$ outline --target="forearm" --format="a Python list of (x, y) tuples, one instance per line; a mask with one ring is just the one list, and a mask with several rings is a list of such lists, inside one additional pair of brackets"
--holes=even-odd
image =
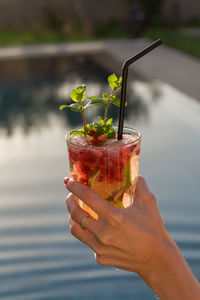
[(199, 283), (191, 271), (180, 251), (175, 243), (171, 239), (167, 244), (163, 245), (162, 249), (159, 249), (160, 252), (158, 258), (152, 263), (151, 267), (152, 269), (147, 271), (147, 276), (143, 276), (144, 281), (151, 287), (160, 298), (162, 300), (199, 300), (200, 298), (200, 287)]

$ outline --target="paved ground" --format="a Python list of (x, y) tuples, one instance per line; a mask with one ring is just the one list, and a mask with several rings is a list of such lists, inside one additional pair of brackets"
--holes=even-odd
[[(166, 82), (185, 93), (200, 101), (200, 60), (194, 58), (190, 56), (173, 49), (166, 46), (162, 45), (141, 59), (132, 66), (135, 70), (149, 78), (157, 78), (165, 82)], [(150, 41), (142, 39), (137, 39), (139, 40), (127, 41), (120, 44), (119, 42), (115, 44), (111, 43), (106, 46), (108, 50), (116, 59), (121, 61), (121, 63), (128, 57), (139, 51), (148, 45)]]
[(200, 27), (194, 27), (190, 28), (191, 27), (187, 28), (184, 28), (180, 31), (189, 36), (195, 36), (199, 37), (200, 35)]
[[(194, 58), (164, 45), (163, 45), (147, 55), (130, 67), (133, 68), (140, 74), (149, 78), (157, 78), (168, 83), (183, 92), (200, 101), (200, 60)], [(45, 46), (26, 46), (24, 47), (0, 48), (0, 60), (25, 57), (56, 55), (60, 54), (75, 53), (100, 53), (105, 51), (122, 65), (125, 59), (133, 55), (151, 43), (150, 41), (143, 39), (137, 39), (135, 40), (105, 41), (90, 42), (57, 44)]]

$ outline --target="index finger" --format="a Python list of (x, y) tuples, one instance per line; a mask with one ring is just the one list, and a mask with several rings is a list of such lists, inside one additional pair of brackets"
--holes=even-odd
[(110, 204), (105, 200), (98, 194), (95, 191), (88, 187), (74, 180), (70, 179), (65, 185), (68, 190), (75, 195), (85, 203), (99, 215), (105, 215), (113, 209), (112, 205)]

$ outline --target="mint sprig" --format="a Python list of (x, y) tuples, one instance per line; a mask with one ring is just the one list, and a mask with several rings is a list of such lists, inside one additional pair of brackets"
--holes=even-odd
[[(86, 95), (86, 86), (82, 85), (73, 90), (70, 95), (72, 99), (75, 103), (68, 105), (61, 105), (60, 110), (67, 108), (73, 111), (81, 113), (83, 121), (83, 129), (79, 130), (75, 130), (70, 133), (72, 134), (80, 134), (85, 136), (90, 135), (92, 130), (94, 138), (96, 138), (101, 135), (105, 135), (108, 139), (112, 138), (117, 134), (111, 125), (112, 123), (112, 119), (107, 119), (109, 106), (112, 104), (120, 108), (120, 98), (117, 97), (115, 93), (121, 90), (122, 78), (120, 75), (119, 79), (115, 74), (111, 74), (108, 78), (108, 82), (111, 89), (110, 93), (103, 92), (101, 97), (93, 96), (87, 97), (87, 102), (84, 106), (82, 101), (85, 101)], [(95, 122), (91, 124), (86, 124), (84, 113), (85, 110), (92, 106), (105, 106), (104, 118), (99, 117), (99, 122)]]
[(115, 74), (113, 74), (109, 76), (108, 79), (109, 84), (113, 91), (114, 90), (119, 89), (122, 81), (122, 79), (120, 76), (119, 80)]
[(81, 112), (83, 122), (84, 132), (86, 132), (86, 123), (84, 113), (85, 109), (82, 103), (85, 99), (86, 90), (86, 86), (84, 85), (82, 85), (76, 88), (77, 89), (72, 90), (71, 95), (70, 93), (72, 100), (76, 103), (73, 103), (69, 105), (62, 105), (60, 106), (60, 110), (62, 110), (66, 108), (68, 108), (73, 111), (77, 112)]
[(82, 85), (77, 88), (73, 90), (72, 89), (71, 96), (72, 100), (75, 102), (77, 102), (82, 103), (85, 99), (86, 89), (86, 85)]
[(93, 136), (95, 138), (97, 138), (102, 135), (106, 136), (109, 139), (114, 138), (116, 134), (116, 133), (113, 127), (111, 126), (112, 122), (112, 118), (109, 119), (105, 122), (101, 117), (97, 117), (99, 118), (99, 122), (96, 122), (96, 121), (91, 124), (87, 124), (85, 130), (84, 129), (76, 130), (71, 131), (70, 135), (76, 134), (90, 136), (91, 129), (92, 130), (95, 132)]
[(116, 133), (113, 127), (111, 126), (112, 122), (112, 118), (109, 119), (105, 122), (101, 117), (97, 117), (99, 118), (99, 122), (96, 122), (96, 121), (91, 124), (87, 124), (87, 134), (89, 134), (91, 130), (94, 130), (95, 133), (94, 133), (93, 137), (96, 138), (102, 135), (106, 136), (108, 139), (113, 138), (116, 134)]
[(82, 106), (78, 103), (73, 103), (69, 105), (62, 105), (60, 106), (60, 110), (63, 110), (65, 108), (70, 108), (70, 110), (77, 112), (83, 112), (84, 111), (84, 107), (83, 106), (81, 107)]
[(104, 119), (105, 121), (107, 118), (109, 106), (111, 104), (117, 105), (115, 106), (120, 107), (120, 98), (118, 98), (115, 94), (116, 91), (120, 91), (121, 89), (122, 79), (121, 75), (119, 78), (114, 74), (113, 74), (108, 77), (108, 82), (112, 90), (111, 91), (109, 95), (105, 92), (102, 93), (102, 97), (91, 96), (87, 98), (90, 100), (86, 105), (86, 108), (90, 106), (96, 105), (100, 105), (105, 106)]
[(102, 106), (106, 106), (107, 105), (107, 101), (106, 101), (102, 98), (94, 97), (96, 96), (92, 96), (87, 98), (91, 100), (89, 101), (88, 102), (85, 106), (84, 109), (87, 109), (88, 107), (95, 106), (100, 106), (98, 105)]

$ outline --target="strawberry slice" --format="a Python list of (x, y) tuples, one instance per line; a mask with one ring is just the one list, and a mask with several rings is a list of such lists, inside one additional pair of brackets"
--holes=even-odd
[(88, 139), (90, 143), (90, 144), (94, 145), (99, 146), (103, 145), (108, 139), (104, 134), (101, 135), (97, 137), (93, 137), (92, 135), (92, 137)]

